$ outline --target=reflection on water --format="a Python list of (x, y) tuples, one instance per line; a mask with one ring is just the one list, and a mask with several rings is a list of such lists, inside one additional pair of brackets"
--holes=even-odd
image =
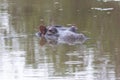
[[(90, 1), (84, 0), (85, 1), (77, 0), (75, 1), (71, 0), (67, 1), (61, 0), (28, 0), (22, 0), (18, 1), (14, 0), (8, 1), (10, 0), (0, 0), (0, 79), (5, 80), (120, 80), (120, 66), (119, 64), (120, 60), (119, 56), (120, 51), (119, 22), (120, 21), (119, 4), (120, 2), (115, 0), (94, 0)], [(40, 23), (48, 25), (68, 25), (75, 24), (79, 26), (79, 31), (85, 34), (92, 39), (80, 45), (74, 45), (60, 44), (56, 45), (48, 44), (44, 44), (47, 42), (43, 39), (42, 41), (33, 34), (38, 31), (37, 27)]]
[(114, 1), (120, 1), (120, 0), (96, 0), (99, 1), (107, 2)]

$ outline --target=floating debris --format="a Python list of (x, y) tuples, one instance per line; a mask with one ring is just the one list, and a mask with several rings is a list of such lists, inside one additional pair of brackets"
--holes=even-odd
[(64, 10), (61, 8), (57, 10), (62, 11)]
[[(120, 0), (103, 0), (103, 2), (107, 2), (114, 1), (120, 1)], [(99, 0), (99, 1), (100, 1), (101, 0)]]
[(93, 10), (105, 11), (113, 10), (115, 8), (90, 8)]
[(59, 4), (59, 2), (55, 1), (57, 2), (54, 2), (55, 5)]

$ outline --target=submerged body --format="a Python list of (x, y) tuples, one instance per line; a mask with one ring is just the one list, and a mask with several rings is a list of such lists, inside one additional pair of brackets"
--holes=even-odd
[(63, 33), (59, 36), (58, 41), (62, 43), (73, 44), (79, 44), (77, 43), (81, 44), (85, 42), (88, 38), (83, 34), (82, 33), (78, 34), (80, 33), (76, 33), (66, 30), (68, 31), (63, 31)]

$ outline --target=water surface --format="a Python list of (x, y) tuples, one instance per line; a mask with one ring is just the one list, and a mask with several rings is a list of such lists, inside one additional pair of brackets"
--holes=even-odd
[[(5, 80), (119, 80), (120, 78), (120, 63), (119, 65), (120, 59), (119, 57), (120, 53), (120, 29), (119, 25), (120, 17), (120, 1), (118, 0), (61, 0), (0, 0), (0, 79)], [(76, 45), (60, 44), (59, 45), (53, 44), (49, 44), (44, 40), (42, 40), (34, 35), (38, 31), (38, 27), (40, 24), (51, 25), (60, 25), (67, 26), (74, 25), (78, 26), (78, 32), (84, 33), (87, 36), (91, 38), (91, 39), (80, 45)]]

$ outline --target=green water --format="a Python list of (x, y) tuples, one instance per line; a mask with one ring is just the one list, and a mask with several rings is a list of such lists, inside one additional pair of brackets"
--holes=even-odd
[[(119, 25), (120, 21), (120, 0), (111, 0), (0, 0), (0, 79), (5, 80), (120, 80), (120, 59), (119, 57), (120, 53), (120, 29)], [(46, 41), (42, 40), (33, 35), (38, 31), (38, 27), (40, 24), (51, 25), (61, 25), (65, 26), (76, 25), (78, 28), (78, 32), (83, 33), (91, 39), (87, 41), (81, 45), (72, 45), (64, 44), (54, 45), (46, 43)]]

